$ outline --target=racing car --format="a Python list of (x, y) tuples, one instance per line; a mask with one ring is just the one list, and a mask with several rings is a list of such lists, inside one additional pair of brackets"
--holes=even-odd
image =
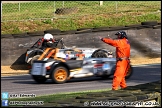
[(105, 57), (113, 57), (113, 53), (112, 52), (105, 49), (91, 48), (76, 48), (76, 46), (69, 47), (65, 46), (64, 41), (63, 43), (63, 38), (59, 39), (55, 39), (55, 40), (52, 45), (52, 46), (49, 47), (45, 46), (44, 48), (43, 43), (43, 38), (39, 38), (29, 49), (27, 49), (26, 53), (25, 62), (30, 65), (32, 65), (33, 61), (39, 58), (42, 53), (43, 55), (44, 50), (47, 48), (52, 48), (67, 49), (67, 50), (70, 49), (80, 51), (84, 52), (82, 53), (85, 54), (85, 58), (94, 57), (92, 58), (96, 57), (94, 58)]
[[(64, 83), (73, 78), (79, 78), (93, 76), (99, 77), (106, 78), (114, 74), (116, 65), (116, 58), (109, 56), (111, 57), (104, 58), (106, 57), (101, 58), (93, 57), (95, 55), (91, 55), (91, 57), (87, 58), (85, 58), (85, 54), (81, 51), (80, 50), (68, 49), (48, 48), (46, 48), (43, 53), (44, 54), (41, 54), (37, 60), (34, 60), (31, 68), (29, 72), (33, 79), (38, 83), (42, 83), (46, 82), (47, 79), (52, 79), (53, 82), (59, 84)], [(126, 78), (129, 78), (132, 74), (133, 72), (132, 67), (133, 66), (129, 65), (129, 69), (127, 73)]]

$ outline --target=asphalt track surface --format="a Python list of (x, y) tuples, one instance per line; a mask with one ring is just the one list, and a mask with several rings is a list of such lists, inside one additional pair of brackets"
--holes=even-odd
[[(32, 93), (36, 95), (37, 96), (44, 95), (61, 93), (74, 92), (91, 90), (106, 89), (111, 88), (112, 82), (112, 77), (106, 79), (102, 79), (99, 77), (92, 77), (82, 78), (72, 79), (66, 83), (62, 84), (53, 84), (51, 80), (49, 80), (44, 84), (38, 84), (32, 79), (30, 75), (23, 75), (21, 76), (2, 77), (1, 78), (1, 92), (9, 92), (9, 94), (32, 94)], [(140, 84), (161, 80), (161, 63), (157, 64), (143, 65), (136, 66), (133, 66), (133, 70), (134, 72), (132, 76), (128, 79), (127, 80), (127, 84), (128, 86), (132, 86)]]

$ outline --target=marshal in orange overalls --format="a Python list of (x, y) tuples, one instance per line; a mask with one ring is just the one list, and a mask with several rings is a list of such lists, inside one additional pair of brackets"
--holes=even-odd
[(130, 44), (128, 40), (126, 38), (113, 40), (114, 39), (106, 38), (102, 38), (102, 41), (112, 46), (116, 47), (116, 56), (117, 60), (116, 64), (116, 68), (113, 79), (112, 90), (118, 90), (119, 85), (121, 88), (125, 88), (127, 87), (125, 79), (126, 73), (127, 75), (128, 67), (130, 66), (130, 62), (129, 59), (124, 59), (121, 61), (117, 59), (120, 58), (129, 58), (130, 56)]

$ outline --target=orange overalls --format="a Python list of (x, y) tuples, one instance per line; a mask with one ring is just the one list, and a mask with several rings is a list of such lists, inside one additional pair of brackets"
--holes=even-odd
[[(130, 57), (130, 45), (129, 41), (125, 38), (121, 39), (113, 40), (109, 38), (103, 38), (102, 41), (112, 46), (116, 47), (116, 56), (117, 60), (116, 64), (116, 68), (113, 79), (112, 90), (117, 90), (120, 85), (121, 88), (125, 88), (127, 87), (125, 79), (125, 77), (129, 68), (130, 64), (130, 60), (128, 58)], [(120, 60), (117, 59), (122, 58), (124, 59), (120, 61)], [(125, 59), (126, 57), (127, 59)]]

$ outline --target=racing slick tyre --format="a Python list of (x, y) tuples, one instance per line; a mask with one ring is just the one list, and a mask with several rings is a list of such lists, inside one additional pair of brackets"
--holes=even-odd
[(105, 50), (100, 49), (95, 51), (94, 51), (91, 57), (94, 58), (108, 58), (109, 55), (108, 54)]
[(131, 65), (130, 64), (130, 68), (129, 68), (126, 76), (125, 79), (127, 79), (131, 77), (133, 73), (133, 69)]
[(106, 79), (113, 75), (115, 72), (116, 66), (113, 66), (111, 71), (114, 73), (112, 74), (100, 76), (103, 78), (101, 79)]
[(78, 8), (76, 7), (71, 7), (67, 8), (57, 8), (55, 12), (55, 14), (61, 15), (66, 14), (76, 13), (78, 10)]
[(46, 77), (42, 76), (38, 76), (32, 75), (33, 79), (38, 83), (45, 83), (47, 79)]
[(147, 21), (145, 22), (141, 22), (141, 25), (152, 25), (155, 26), (153, 25), (158, 25), (158, 22), (156, 21)]
[(35, 55), (30, 62), (31, 66), (33, 64), (34, 60), (36, 60), (41, 56), (39, 55)]
[[(125, 79), (127, 79), (131, 77), (133, 73), (133, 69), (131, 65), (130, 64), (130, 68), (129, 68), (126, 76)], [(111, 76), (111, 75), (112, 74), (108, 75), (100, 76), (104, 79), (105, 79)], [(113, 69), (115, 73), (115, 66)]]
[(68, 72), (67, 68), (66, 68), (62, 66), (60, 66), (56, 67), (53, 71), (52, 76), (52, 80), (54, 83), (61, 84), (66, 82), (68, 78)]

